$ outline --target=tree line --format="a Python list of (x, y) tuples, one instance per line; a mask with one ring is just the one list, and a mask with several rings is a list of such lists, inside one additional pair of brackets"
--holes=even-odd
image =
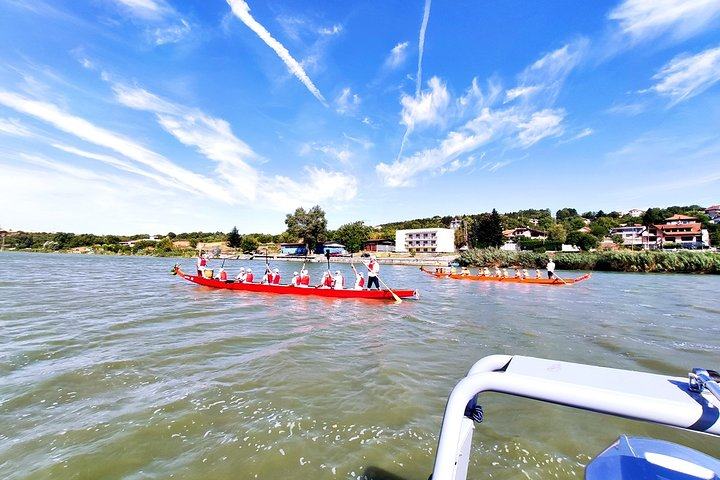
[[(502, 231), (522, 227), (530, 227), (546, 233), (548, 239), (541, 241), (518, 237), (522, 249), (535, 251), (558, 250), (561, 243), (573, 244), (586, 251), (596, 248), (609, 234), (610, 229), (626, 224), (657, 225), (672, 215), (681, 214), (695, 217), (710, 232), (712, 245), (720, 245), (720, 230), (698, 205), (649, 208), (641, 218), (613, 212), (587, 212), (580, 214), (573, 208), (561, 208), (553, 217), (549, 209), (531, 209), (501, 214), (494, 209), (487, 213), (431, 217), (388, 223), (373, 227), (359, 221), (344, 224), (335, 230), (328, 230), (326, 214), (318, 205), (306, 210), (300, 207), (285, 216), (286, 231), (278, 235), (258, 233), (240, 234), (235, 226), (230, 232), (197, 232), (157, 234), (152, 236), (160, 241), (151, 240), (150, 234), (139, 234), (130, 236), (79, 234), (65, 232), (49, 233), (16, 232), (5, 237), (5, 248), (42, 250), (67, 250), (80, 247), (94, 247), (108, 252), (121, 253), (137, 253), (147, 249), (154, 253), (177, 254), (177, 241), (185, 240), (193, 251), (200, 242), (224, 242), (230, 247), (245, 253), (255, 252), (261, 245), (285, 243), (303, 243), (310, 252), (318, 245), (330, 241), (342, 243), (351, 252), (359, 252), (367, 240), (384, 239), (394, 241), (396, 230), (424, 228), (449, 228), (456, 224), (455, 243), (457, 248), (465, 245), (471, 248), (499, 247), (506, 241)], [(132, 247), (122, 244), (130, 241), (137, 241)], [(614, 242), (622, 243), (622, 239), (615, 237)]]

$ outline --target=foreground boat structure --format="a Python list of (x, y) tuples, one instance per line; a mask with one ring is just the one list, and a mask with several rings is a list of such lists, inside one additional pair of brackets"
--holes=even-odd
[(267, 284), (229, 281), (223, 281), (213, 278), (206, 278), (202, 276), (186, 274), (176, 265), (172, 272), (193, 283), (204, 286), (214, 288), (262, 293), (303, 296), (313, 296), (334, 298), (355, 299), (398, 300), (395, 298), (417, 298), (418, 294), (416, 290), (399, 289), (365, 290), (344, 289), (340, 290), (325, 288), (303, 287), (297, 287), (289, 285), (273, 285)]
[(557, 277), (552, 279), (548, 279), (504, 277), (477, 275), (466, 275), (449, 273), (443, 270), (433, 271), (420, 267), (421, 271), (439, 278), (448, 278), (460, 280), (465, 280), (486, 281), (508, 283), (516, 283), (533, 284), (561, 286), (574, 284), (590, 278), (591, 274), (587, 273), (578, 277), (570, 279)]
[[(481, 392), (497, 392), (565, 406), (706, 433), (716, 436), (720, 435), (720, 387), (715, 380), (715, 372), (697, 368), (690, 372), (688, 378), (676, 377), (520, 356), (494, 355), (479, 360), (454, 388), (447, 402), (432, 476), (432, 480), (461, 480), (466, 478), (475, 423), (482, 421), (483, 412), (477, 401)], [(720, 479), (720, 461), (714, 458), (686, 447), (665, 441), (622, 436), (587, 466), (585, 479), (589, 480), (638, 479), (665, 479), (669, 480)]]

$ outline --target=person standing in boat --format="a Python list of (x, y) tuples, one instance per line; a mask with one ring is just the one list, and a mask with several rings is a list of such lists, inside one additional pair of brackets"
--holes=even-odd
[(207, 258), (200, 253), (199, 254), (197, 262), (197, 271), (199, 276), (203, 275), (203, 271), (204, 271), (207, 265)]
[(380, 266), (375, 256), (371, 255), (369, 264), (367, 265), (368, 271), (368, 290), (372, 289), (374, 284), (379, 291), (380, 287), (378, 276), (380, 270)]
[(552, 258), (551, 258), (546, 266), (547, 273), (548, 279), (552, 279), (554, 276), (555, 264)]

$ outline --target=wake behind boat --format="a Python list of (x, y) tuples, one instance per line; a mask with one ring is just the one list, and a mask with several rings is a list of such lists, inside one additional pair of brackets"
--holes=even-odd
[(451, 273), (444, 270), (433, 271), (420, 267), (421, 271), (439, 278), (447, 278), (463, 280), (490, 281), (508, 283), (525, 283), (530, 284), (553, 285), (559, 286), (577, 283), (590, 278), (591, 274), (587, 273), (579, 277), (568, 279), (561, 279), (557, 276), (551, 279), (539, 278), (531, 278), (509, 277), (486, 275), (470, 275)]
[(287, 284), (267, 284), (251, 282), (238, 282), (230, 280), (225, 281), (213, 278), (207, 278), (202, 276), (186, 274), (177, 265), (173, 268), (172, 273), (180, 276), (186, 280), (207, 287), (223, 289), (264, 293), (303, 296), (313, 296), (348, 299), (353, 298), (365, 299), (396, 300), (396, 298), (416, 298), (418, 295), (416, 290), (398, 289), (366, 290), (321, 288), (309, 287), (298, 287)]

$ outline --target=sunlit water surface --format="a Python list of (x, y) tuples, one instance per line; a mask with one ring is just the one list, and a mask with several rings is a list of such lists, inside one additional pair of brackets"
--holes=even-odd
[[(0, 479), (353, 479), (390, 477), (425, 480), (431, 472), (444, 404), (451, 389), (477, 359), (490, 354), (520, 354), (683, 376), (693, 367), (720, 368), (718, 276), (657, 275), (594, 273), (592, 279), (569, 288), (435, 279), (413, 267), (383, 266), (381, 276), (390, 287), (418, 289), (421, 298), (397, 305), (391, 302), (298, 298), (207, 289), (169, 274), (175, 259), (1, 253), (0, 261)], [(675, 430), (491, 394), (480, 396), (487, 418), (475, 431), (470, 478), (538, 478), (581, 479), (585, 463), (622, 433), (664, 437), (720, 457), (720, 441)], [(225, 263), (232, 275), (242, 266), (263, 270), (264, 262)], [(277, 262), (286, 279), (298, 264)], [(325, 264), (308, 264), (312, 278), (317, 279)], [(191, 272), (195, 263), (183, 259), (180, 266)], [(560, 272), (565, 277), (577, 276), (578, 272)]]

